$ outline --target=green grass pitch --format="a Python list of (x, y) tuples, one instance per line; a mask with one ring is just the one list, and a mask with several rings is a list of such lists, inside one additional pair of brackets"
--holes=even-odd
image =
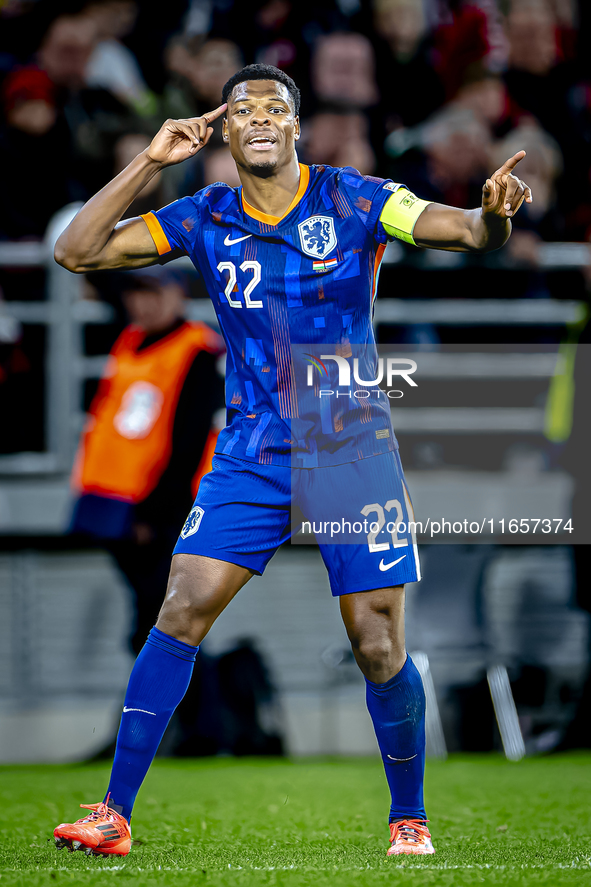
[(100, 800), (109, 774), (107, 765), (0, 767), (0, 885), (114, 885), (178, 887), (248, 887), (267, 884), (282, 887), (361, 887), (396, 884), (412, 887), (460, 887), (478, 884), (511, 885), (591, 885), (591, 755), (584, 753), (510, 763), (498, 756), (457, 757), (427, 766), (426, 791), (436, 856), (386, 858), (388, 794), (379, 759), (268, 760), (250, 759), (156, 760), (140, 793), (133, 823), (134, 848), (127, 858), (102, 859), (56, 850), (50, 837), (55, 824), (78, 818), (78, 803)]

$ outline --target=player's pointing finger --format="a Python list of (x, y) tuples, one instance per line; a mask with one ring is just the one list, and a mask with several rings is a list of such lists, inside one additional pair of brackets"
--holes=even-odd
[(526, 155), (525, 150), (519, 151), (510, 158), (504, 162), (504, 164), (498, 169), (496, 174), (504, 175), (510, 173), (515, 167)]

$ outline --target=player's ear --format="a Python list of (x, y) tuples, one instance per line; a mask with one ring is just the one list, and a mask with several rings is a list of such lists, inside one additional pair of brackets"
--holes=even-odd
[(222, 123), (222, 138), (225, 143), (229, 142), (229, 137), (227, 119), (228, 118), (224, 117)]
[(300, 129), (300, 123), (299, 116), (295, 116), (294, 136), (297, 141), (299, 139), (301, 134)]

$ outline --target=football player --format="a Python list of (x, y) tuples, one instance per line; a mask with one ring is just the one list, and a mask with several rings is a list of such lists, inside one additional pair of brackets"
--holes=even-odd
[[(404, 584), (420, 579), (416, 545), (408, 526), (412, 513), (386, 399), (361, 397), (357, 388), (344, 398), (318, 398), (318, 385), (298, 387), (298, 346), (303, 346), (313, 372), (325, 371), (334, 392), (342, 360), (356, 357), (368, 373), (375, 364), (372, 311), (381, 260), (388, 238), (398, 238), (421, 247), (480, 253), (502, 247), (511, 233), (511, 218), (532, 192), (513, 172), (525, 152), (517, 152), (483, 183), (481, 207), (467, 210), (422, 201), (400, 183), (364, 176), (353, 169), (300, 165), (295, 149), (300, 136), (299, 91), (289, 76), (272, 66), (249, 65), (225, 84), (221, 106), (200, 118), (166, 121), (147, 148), (83, 207), (56, 243), (56, 261), (73, 272), (142, 267), (182, 251), (191, 258), (206, 283), (228, 351), (226, 387), (227, 425), (218, 438), (212, 471), (205, 476), (174, 552), (168, 587), (159, 618), (136, 662), (129, 681), (108, 793), (82, 820), (55, 828), (56, 845), (98, 853), (126, 855), (131, 847), (130, 817), (135, 798), (172, 714), (188, 686), (198, 647), (217, 617), (253, 575), (261, 575), (272, 555), (291, 533), (290, 508), (293, 499), (311, 521), (325, 525), (338, 513), (343, 529), (335, 538), (320, 533), (320, 548), (357, 662), (366, 679), (367, 698), (391, 793), (389, 855), (434, 853), (423, 800), (425, 698), (420, 676), (404, 647)], [(221, 116), (223, 140), (229, 145), (242, 185), (235, 189), (220, 182), (145, 216), (119, 222), (132, 200), (161, 168), (189, 159), (205, 148)], [(332, 349), (337, 361), (321, 360)], [(361, 535), (344, 531), (359, 524)]]

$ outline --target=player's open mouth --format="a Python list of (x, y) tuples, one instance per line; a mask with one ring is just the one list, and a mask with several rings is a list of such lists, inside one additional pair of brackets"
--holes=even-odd
[(275, 143), (275, 138), (268, 136), (255, 136), (248, 141), (248, 145), (253, 148), (259, 150), (264, 149), (268, 149), (272, 148)]

